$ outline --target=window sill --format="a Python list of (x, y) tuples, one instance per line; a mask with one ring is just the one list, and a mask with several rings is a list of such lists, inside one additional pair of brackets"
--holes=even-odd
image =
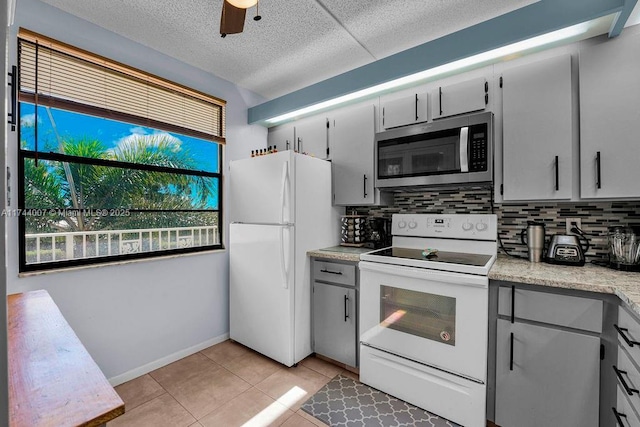
[(51, 269), (25, 272), (19, 272), (17, 277), (22, 278), (37, 276), (46, 274), (57, 273), (71, 272), (80, 270), (101, 268), (108, 267), (140, 263), (179, 258), (185, 257), (189, 257), (223, 253), (227, 252), (226, 248), (221, 249), (214, 249), (205, 251), (193, 252), (181, 254), (161, 255), (131, 260), (119, 261), (91, 264), (86, 265)]

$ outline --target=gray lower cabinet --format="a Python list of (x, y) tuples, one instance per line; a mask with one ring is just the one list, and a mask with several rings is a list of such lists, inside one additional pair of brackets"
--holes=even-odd
[[(488, 402), (495, 398), (494, 408), (488, 408), (489, 418), (493, 409), (493, 421), (503, 427), (532, 427), (536, 426), (596, 427), (601, 425), (601, 406), (602, 402), (601, 383), (604, 349), (611, 344), (603, 345), (603, 318), (610, 318), (610, 303), (591, 294), (568, 290), (550, 292), (545, 287), (504, 282), (492, 282), (490, 289), (490, 304), (494, 307), (490, 328), (490, 348), (495, 348), (495, 359), (489, 363), (489, 371), (494, 373), (495, 383), (488, 383)], [(609, 416), (614, 415), (609, 407)], [(495, 327), (495, 336), (491, 331)]]
[(358, 317), (358, 291), (357, 262), (334, 261), (312, 258), (312, 332), (314, 352), (352, 367), (358, 367), (358, 337), (357, 333)]
[(599, 393), (600, 361), (599, 356), (600, 338), (594, 336), (525, 323), (511, 322), (505, 319), (498, 319), (496, 346), (496, 404), (495, 423), (504, 427), (547, 426), (574, 426), (586, 427), (599, 425)]
[(313, 286), (314, 330), (314, 348), (315, 352), (353, 367), (357, 366), (356, 357), (356, 289), (330, 284), (315, 282)]

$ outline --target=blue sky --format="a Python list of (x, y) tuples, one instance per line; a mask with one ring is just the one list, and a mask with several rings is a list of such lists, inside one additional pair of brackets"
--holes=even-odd
[[(174, 133), (170, 133), (152, 128), (66, 111), (40, 106), (38, 110), (38, 152), (57, 152), (58, 142), (56, 134), (63, 140), (88, 138), (100, 140), (107, 150), (120, 146), (125, 145), (133, 139), (146, 139), (151, 145), (160, 137), (169, 138), (175, 150), (188, 150), (191, 158), (195, 160), (197, 165), (196, 170), (211, 172), (218, 172), (218, 144), (208, 141)], [(35, 120), (35, 105), (26, 103), (20, 103), (20, 130), (21, 148), (31, 151), (35, 150), (34, 126)], [(207, 205), (213, 208), (218, 208), (218, 194), (208, 198)]]
[[(170, 138), (176, 146), (189, 150), (193, 157), (198, 163), (198, 169), (209, 172), (218, 172), (218, 145), (212, 142), (174, 133), (170, 133), (150, 128), (97, 117), (51, 108), (50, 111), (59, 134), (62, 139), (89, 137), (99, 139), (108, 149), (124, 143), (134, 137), (157, 136), (164, 136)], [(57, 146), (55, 133), (50, 119), (45, 107), (40, 106), (38, 110), (38, 148), (41, 152)], [(35, 108), (34, 104), (20, 103), (21, 129), (21, 139), (24, 143), (22, 149), (35, 150), (33, 127), (35, 116)]]

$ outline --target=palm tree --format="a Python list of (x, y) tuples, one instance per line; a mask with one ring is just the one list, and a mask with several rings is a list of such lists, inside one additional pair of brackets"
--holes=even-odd
[[(77, 215), (54, 214), (45, 218), (29, 218), (29, 231), (81, 231), (101, 229), (168, 227), (201, 223), (194, 216), (170, 212), (142, 215), (138, 218), (127, 216), (107, 216), (85, 215), (89, 209), (103, 209), (178, 210), (205, 209), (211, 197), (217, 194), (217, 181), (210, 178), (189, 175), (165, 173), (136, 169), (98, 166), (85, 164), (44, 161), (40, 160), (37, 167), (32, 159), (25, 159), (25, 204), (26, 208), (59, 209), (77, 209)], [(132, 163), (194, 170), (196, 162), (188, 151), (182, 148), (176, 139), (166, 134), (156, 135), (134, 135), (114, 148), (108, 149), (98, 140), (93, 138), (59, 139), (58, 150), (67, 155)]]

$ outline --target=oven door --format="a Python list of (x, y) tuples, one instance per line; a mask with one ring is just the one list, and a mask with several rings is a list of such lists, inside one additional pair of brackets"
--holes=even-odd
[(406, 358), (432, 367), (450, 372), (482, 383), (486, 382), (488, 314), (488, 278), (484, 276), (448, 272), (362, 261), (360, 265), (360, 339), (362, 344)]

